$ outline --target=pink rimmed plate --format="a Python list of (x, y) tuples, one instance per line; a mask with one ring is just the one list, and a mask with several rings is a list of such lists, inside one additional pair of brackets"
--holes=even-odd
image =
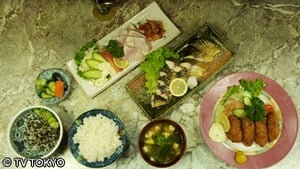
[[(253, 72), (240, 72), (231, 74), (217, 81), (209, 90), (204, 97), (201, 105), (200, 114), (200, 128), (204, 139), (207, 144), (217, 157), (229, 164), (235, 166), (239, 168), (265, 168), (270, 166), (276, 163), (285, 157), (292, 148), (295, 142), (297, 136), (298, 130), (298, 119), (296, 109), (294, 104), (292, 100), (284, 89), (275, 81), (261, 74)], [(237, 164), (234, 159), (235, 151), (231, 148), (226, 143), (215, 143), (209, 138), (208, 133), (210, 127), (214, 120), (213, 112), (215, 105), (219, 99), (225, 92), (228, 86), (238, 85), (240, 79), (254, 80), (258, 78), (266, 82), (266, 87), (264, 90), (269, 96), (273, 98), (281, 110), (282, 120), (281, 124), (282, 126), (281, 134), (279, 138), (275, 144), (271, 148), (264, 152), (258, 154), (248, 155), (248, 159), (246, 164), (241, 165)]]

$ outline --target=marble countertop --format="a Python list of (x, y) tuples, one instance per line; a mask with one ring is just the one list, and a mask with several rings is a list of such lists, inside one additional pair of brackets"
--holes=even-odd
[[(170, 168), (204, 168), (220, 169), (235, 168), (217, 158), (204, 141), (199, 128), (199, 112), (203, 97), (214, 82), (224, 76), (235, 72), (248, 71), (254, 71), (265, 75), (273, 79), (285, 89), (295, 103), (300, 102), (300, 6), (299, 0), (269, 0), (263, 1), (231, 0), (227, 1), (219, 0), (156, 0), (158, 4), (173, 22), (183, 33), (169, 45), (175, 44), (199, 26), (209, 22), (221, 36), (226, 44), (234, 53), (235, 59), (219, 73), (200, 91), (185, 100), (169, 117), (180, 123), (187, 132), (188, 144), (187, 151), (181, 160)], [(66, 64), (80, 48), (84, 43), (93, 38), (100, 39), (132, 17), (152, 2), (152, 0), (133, 0), (124, 2), (117, 6), (116, 14), (113, 20), (102, 21), (93, 16), (93, 1), (19, 1), (3, 0), (0, 4), (0, 93), (0, 150), (0, 159), (7, 157), (13, 158), (14, 155), (8, 146), (7, 137), (7, 127), (15, 114), (22, 109), (29, 106), (41, 104), (34, 91), (34, 82), (37, 75), (44, 69), (55, 67), (67, 70)], [(137, 138), (140, 130), (149, 120), (130, 97), (123, 85), (138, 74), (140, 70), (136, 69), (94, 98), (88, 98), (73, 78), (71, 95), (63, 102), (55, 105), (48, 106), (57, 112), (63, 121), (64, 129), (68, 131), (74, 119), (87, 110), (95, 108), (103, 108), (117, 113), (124, 123), (127, 131), (130, 144), (127, 154), (107, 168), (129, 168), (142, 169), (153, 168), (143, 161), (137, 150)], [(298, 137), (296, 143), (284, 159), (269, 168), (273, 169), (300, 168), (299, 160), (300, 154), (300, 141)], [(73, 158), (67, 145), (64, 143), (58, 155), (66, 160), (63, 168), (84, 168)], [(299, 104), (295, 104), (299, 117), (300, 109)], [(1, 163), (0, 168), (5, 168)]]

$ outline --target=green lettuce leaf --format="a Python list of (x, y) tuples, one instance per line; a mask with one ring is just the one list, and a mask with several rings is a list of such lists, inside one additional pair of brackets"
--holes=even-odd
[(159, 73), (164, 66), (165, 64), (165, 60), (173, 58), (174, 59), (178, 59), (180, 55), (166, 48), (162, 47), (160, 48), (159, 48), (146, 55), (146, 57), (145, 61), (140, 64), (139, 68), (145, 72), (145, 75), (146, 81), (145, 85), (147, 89), (148, 93), (154, 93), (157, 88), (158, 84)]
[(266, 85), (266, 84), (263, 80), (259, 79), (257, 79), (253, 81), (245, 80), (246, 79), (242, 79), (239, 81), (240, 85), (244, 88), (245, 91), (251, 92), (250, 93), (252, 97), (256, 97), (260, 95), (261, 94), (263, 90)]
[(238, 93), (242, 92), (242, 88), (241, 87), (237, 85), (232, 85), (234, 86), (229, 86), (227, 89), (225, 94), (223, 95), (222, 100), (221, 102), (223, 103), (227, 102), (227, 101), (231, 96), (235, 94), (240, 94)]

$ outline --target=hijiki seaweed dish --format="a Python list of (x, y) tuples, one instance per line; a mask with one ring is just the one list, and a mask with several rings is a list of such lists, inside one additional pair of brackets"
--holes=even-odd
[(55, 116), (49, 111), (45, 109), (41, 108), (35, 108), (27, 111), (23, 114), (18, 117), (13, 125), (12, 124), (11, 138), (14, 144), (18, 150), (23, 156), (32, 158), (37, 157), (42, 157), (49, 153), (56, 145), (60, 135), (60, 127), (58, 122)]

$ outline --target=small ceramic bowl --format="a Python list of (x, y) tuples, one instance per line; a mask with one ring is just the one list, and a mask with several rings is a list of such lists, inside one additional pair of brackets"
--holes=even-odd
[[(42, 102), (48, 104), (55, 104), (61, 102), (67, 98), (69, 96), (71, 87), (71, 83), (69, 75), (62, 70), (62, 69), (55, 68), (51, 68), (45, 70), (38, 75), (35, 81), (35, 90), (37, 95)], [(64, 89), (63, 90), (63, 94), (61, 97), (57, 97), (55, 94), (56, 81), (62, 81)]]
[(150, 122), (144, 127), (140, 133), (138, 141), (138, 145), (139, 151), (143, 159), (149, 164), (155, 167), (169, 167), (173, 165), (180, 160), (184, 153), (186, 148), (186, 137), (184, 132), (180, 125), (173, 121), (168, 119), (158, 119)]
[(14, 118), (11, 122), (9, 127), (8, 134), (8, 141), (11, 148), (16, 155), (27, 158), (44, 158), (48, 157), (54, 153), (58, 148), (62, 140), (63, 134), (63, 128), (62, 123), (58, 115), (52, 110), (46, 107), (42, 106), (31, 106), (20, 111)]
[[(79, 163), (85, 166), (92, 168), (97, 168), (104, 167), (109, 165), (121, 157), (127, 149), (128, 145), (125, 128), (121, 120), (113, 113), (107, 110), (101, 109), (92, 109), (80, 115), (73, 123), (69, 132), (68, 141), (72, 155)], [(110, 121), (117, 126), (117, 133), (114, 133), (119, 137), (118, 140), (120, 141), (120, 145), (116, 147), (114, 151), (107, 156), (102, 159), (104, 160), (99, 160), (93, 161), (83, 155), (87, 153), (81, 153), (79, 146), (85, 147), (90, 146), (95, 146), (92, 142), (85, 143), (87, 142), (82, 142), (85, 146), (75, 141), (75, 136), (80, 129), (82, 132), (82, 126), (86, 125), (87, 119), (91, 120), (92, 117), (94, 119), (100, 117)], [(92, 137), (97, 133), (99, 134), (98, 137), (104, 139), (108, 138), (110, 140), (103, 140), (104, 143), (110, 144), (113, 142), (110, 138), (113, 133), (107, 133), (96, 131), (99, 128), (93, 123), (91, 131), (87, 131), (93, 133), (92, 136), (88, 133), (84, 133)], [(101, 128), (110, 129), (107, 125), (102, 125)], [(88, 147), (89, 150), (98, 149), (98, 147)], [(107, 151), (107, 149), (110, 145), (105, 145), (105, 150), (101, 149), (103, 151)], [(103, 146), (101, 139), (96, 145), (100, 145)], [(94, 141), (98, 138), (89, 138), (90, 141)], [(93, 154), (92, 157), (93, 158), (98, 155)], [(88, 157), (91, 157), (90, 153)], [(103, 134), (105, 135), (103, 138)]]

